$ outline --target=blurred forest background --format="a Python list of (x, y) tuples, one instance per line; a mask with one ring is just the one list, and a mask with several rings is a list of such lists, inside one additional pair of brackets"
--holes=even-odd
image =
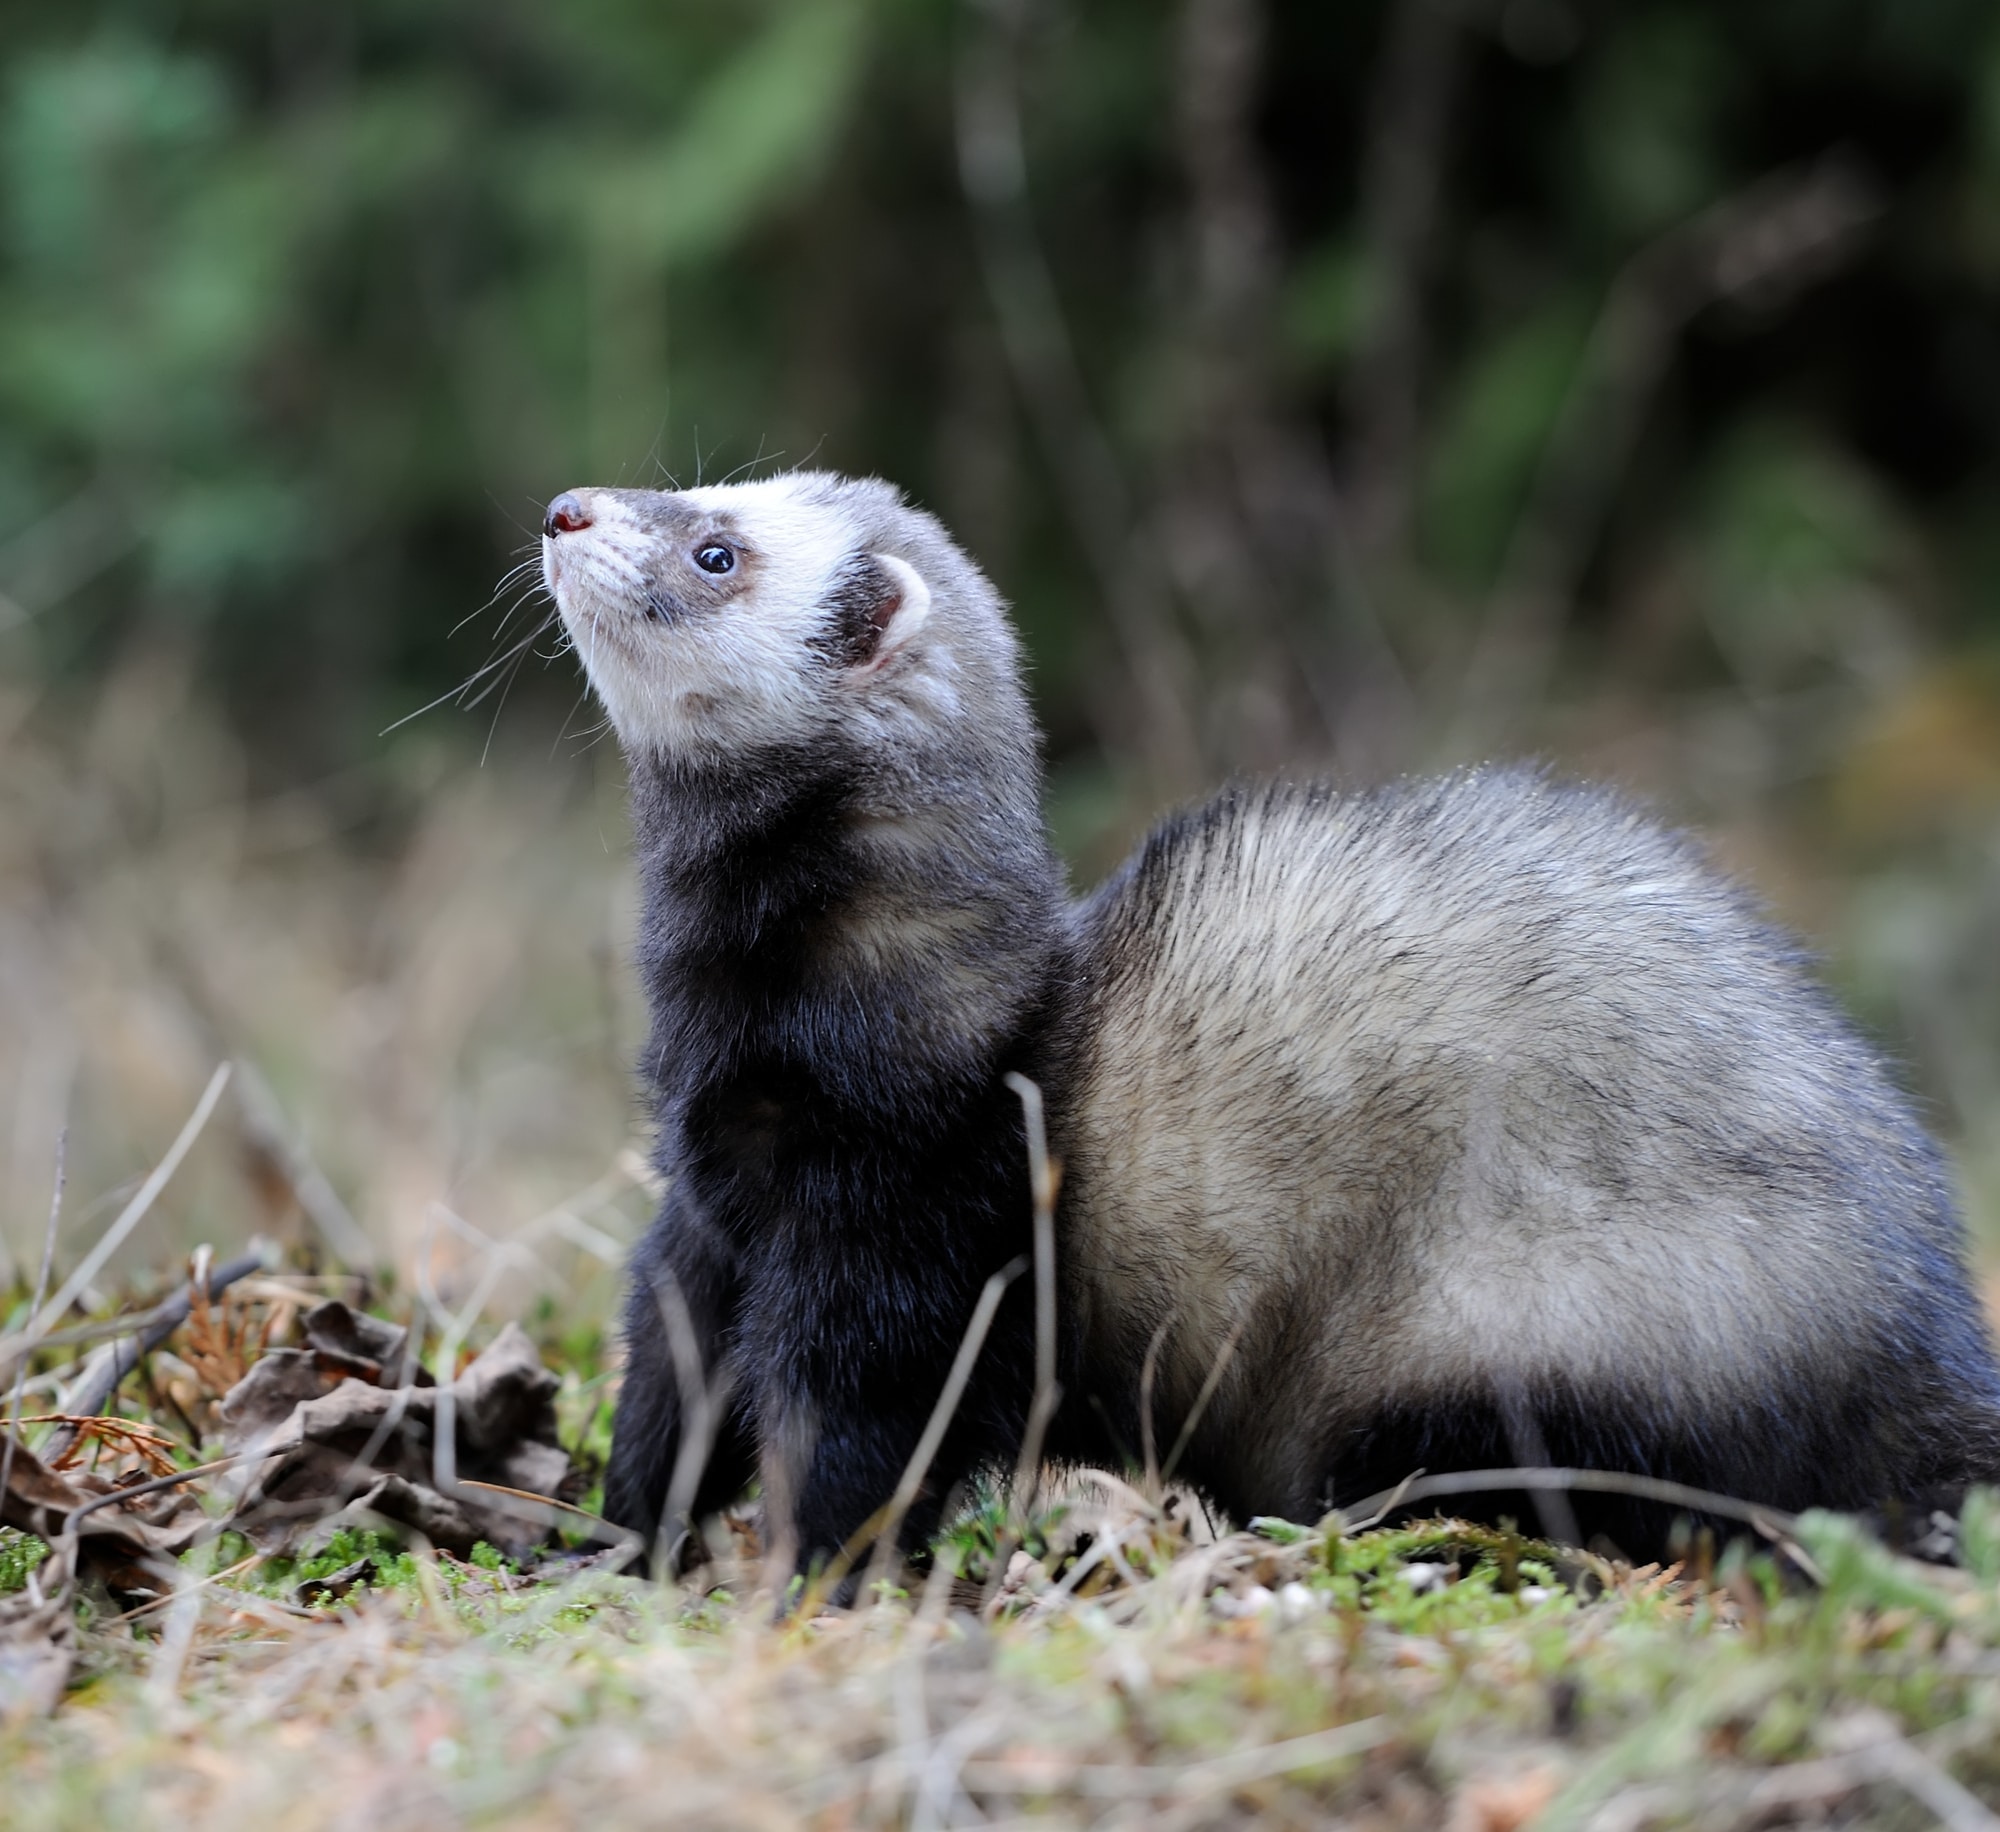
[[(630, 1151), (633, 1009), (619, 772), (566, 659), (545, 662), (531, 640), (542, 606), (490, 595), (560, 488), (808, 463), (891, 476), (950, 523), (1017, 607), (1049, 736), (1053, 820), (1082, 881), (1105, 869), (1157, 809), (1236, 769), (1324, 769), (1351, 780), (1529, 751), (1625, 783), (1696, 826), (1812, 941), (1957, 1147), (1979, 1225), (2000, 1241), (2000, 23), (1988, 0), (582, 0), (182, 0), (6, 1), (0, 88), (0, 1286), (32, 1277), (64, 1123), (71, 1181), (63, 1261), (162, 1152), (218, 1060), (238, 1060), (237, 1087), (128, 1263), (192, 1242), (357, 1220), (386, 1254), (447, 1282), (502, 1263), (594, 1293), (645, 1198)], [(472, 676), (466, 700), (403, 719)]]

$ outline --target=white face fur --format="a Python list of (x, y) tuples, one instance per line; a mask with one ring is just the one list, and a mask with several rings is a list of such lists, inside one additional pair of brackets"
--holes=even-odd
[(673, 758), (735, 754), (762, 745), (808, 742), (835, 724), (883, 679), (919, 665), (925, 644), (917, 640), (931, 611), (931, 588), (907, 559), (868, 548), (854, 515), (854, 486), (819, 474), (794, 474), (673, 493), (584, 488), (559, 496), (549, 507), (543, 543), (543, 575), (590, 680), (628, 752)]

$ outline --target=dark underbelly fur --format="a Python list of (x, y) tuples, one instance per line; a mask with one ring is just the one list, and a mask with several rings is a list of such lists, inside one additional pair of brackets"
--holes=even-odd
[[(1976, 1326), (1946, 1331), (1955, 1369), (1926, 1353), (1871, 1369), (1867, 1379), (1790, 1377), (1767, 1393), (1688, 1412), (1676, 1423), (1660, 1417), (1657, 1397), (1637, 1388), (1588, 1396), (1552, 1384), (1499, 1399), (1478, 1393), (1422, 1404), (1388, 1400), (1326, 1443), (1309, 1486), (1289, 1489), (1270, 1478), (1256, 1440), (1299, 1430), (1296, 1418), (1274, 1418), (1191, 1445), (1176, 1473), (1239, 1525), (1260, 1514), (1312, 1523), (1336, 1508), (1351, 1519), (1451, 1517), (1572, 1543), (1643, 1562), (1681, 1556), (1692, 1533), (1706, 1528), (1718, 1541), (1755, 1532), (1750, 1522), (1681, 1502), (1553, 1484), (1543, 1489), (1487, 1487), (1394, 1505), (1394, 1492), (1418, 1476), (1537, 1468), (1658, 1479), (1729, 1500), (1791, 1513), (1822, 1507), (1862, 1514), (1896, 1543), (1912, 1544), (1929, 1530), (1933, 1509), (1955, 1512), (1969, 1483), (2000, 1473), (2000, 1408), (1992, 1397), (1992, 1371)], [(1084, 1408), (1066, 1402), (1056, 1441), (1067, 1460), (1137, 1468), (1137, 1411), (1106, 1404), (1101, 1389)], [(1122, 1366), (1097, 1370), (1107, 1385), (1131, 1377)], [(1172, 1439), (1178, 1426), (1161, 1423), (1155, 1440)]]
[[(1657, 1478), (1727, 1498), (1794, 1512), (1820, 1506), (1870, 1514), (1899, 1541), (1920, 1537), (1934, 1507), (1957, 1508), (1968, 1480), (1966, 1467), (1923, 1469), (1921, 1454), (1892, 1472), (1865, 1451), (1880, 1423), (1826, 1415), (1800, 1423), (1751, 1425), (1742, 1414), (1717, 1418), (1710, 1429), (1634, 1430), (1626, 1418), (1564, 1396), (1544, 1399), (1530, 1411), (1482, 1399), (1426, 1408), (1388, 1405), (1343, 1443), (1331, 1461), (1324, 1499), (1345, 1511), (1393, 1490), (1413, 1475), (1515, 1468), (1555, 1468)], [(1620, 1554), (1638, 1563), (1681, 1555), (1692, 1527), (1725, 1539), (1750, 1532), (1748, 1522), (1681, 1504), (1579, 1488), (1491, 1489), (1426, 1499), (1386, 1514), (1388, 1520), (1436, 1515), (1458, 1517)]]
[[(1311, 1429), (1294, 1405), (1259, 1409), (1253, 1388), (1229, 1424), (1194, 1434), (1177, 1472), (1240, 1524), (1259, 1514), (1311, 1522), (1336, 1508), (1353, 1519), (1417, 1476), (1535, 1468), (1657, 1479), (1731, 1500), (1794, 1513), (1819, 1507), (1864, 1515), (1894, 1542), (1909, 1545), (1928, 1534), (1934, 1509), (1956, 1513), (1970, 1484), (2000, 1479), (2000, 1382), (1985, 1321), (1963, 1280), (1941, 1269), (1935, 1282), (1883, 1297), (1880, 1315), (1856, 1317), (1847, 1341), (1788, 1362), (1774, 1354), (1759, 1380), (1725, 1390), (1702, 1383), (1676, 1394), (1677, 1377), (1705, 1370), (1637, 1366), (1594, 1386), (1556, 1375), (1507, 1392), (1472, 1390), (1419, 1402), (1385, 1394), (1355, 1421), (1323, 1435), (1307, 1482), (1289, 1485), (1271, 1472), (1298, 1464), (1288, 1451)], [(1693, 1527), (1722, 1539), (1754, 1532), (1740, 1516), (1706, 1512), (1683, 1501), (1554, 1485), (1540, 1490), (1495, 1487), (1419, 1499), (1386, 1519), (1447, 1515), (1650, 1560), (1679, 1556)], [(1101, 1455), (1132, 1464), (1139, 1436), (1133, 1356), (1114, 1349), (1096, 1368), (1074, 1370), (1071, 1391), (1093, 1395), (1088, 1410)], [(1180, 1424), (1156, 1418), (1155, 1441), (1172, 1440)]]
[[(893, 1491), (942, 1388), (985, 1279), (1031, 1254), (1022, 1134), (1011, 1095), (978, 1103), (976, 1123), (946, 1132), (920, 1154), (878, 1134), (874, 1149), (853, 1141), (773, 1185), (768, 1142), (753, 1182), (712, 1153), (690, 1155), (635, 1261), (625, 1329), (629, 1359), (606, 1490), (607, 1517), (655, 1540), (671, 1490), (685, 1518), (728, 1504), (762, 1467), (768, 1493), (783, 1488), (801, 1568), (829, 1560)], [(1772, 1368), (1767, 1390), (1663, 1413), (1641, 1370), (1618, 1392), (1585, 1393), (1548, 1385), (1499, 1402), (1478, 1394), (1424, 1405), (1390, 1401), (1325, 1444), (1312, 1492), (1273, 1488), (1255, 1439), (1301, 1430), (1297, 1418), (1263, 1418), (1238, 1441), (1193, 1445), (1179, 1473), (1239, 1523), (1259, 1513), (1309, 1520), (1391, 1490), (1413, 1474), (1545, 1466), (1645, 1475), (1784, 1510), (1826, 1506), (1868, 1514), (1897, 1538), (1921, 1537), (1933, 1508), (1955, 1509), (1968, 1483), (2000, 1475), (2000, 1391), (1983, 1323), (1962, 1280), (1944, 1278), (1876, 1349), (1857, 1343), (1839, 1368)], [(1033, 1322), (1029, 1277), (1016, 1276), (904, 1533), (919, 1545), (963, 1479), (1012, 1467), (1032, 1394)], [(1405, 1513), (1451, 1515), (1657, 1560), (1685, 1548), (1690, 1509), (1621, 1495), (1510, 1490), (1422, 1500)], [(1056, 1460), (1116, 1468), (1136, 1464), (1138, 1365), (1085, 1367), (1067, 1342), (1061, 1371), (1066, 1396), (1047, 1444)], [(721, 1403), (712, 1409), (709, 1453), (682, 1464), (689, 1384), (673, 1336), (684, 1325)], [(1747, 1531), (1742, 1521), (1692, 1514), (1721, 1538)], [(1020, 1059), (1061, 1088), (1047, 1061), (1025, 1051)], [(865, 1231), (843, 1221), (859, 1208), (875, 1218)]]
[[(872, 1240), (889, 1256), (779, 1231), (759, 1244), (732, 1242), (693, 1215), (689, 1184), (669, 1203), (637, 1256), (626, 1331), (631, 1354), (606, 1497), (607, 1515), (650, 1536), (658, 1530), (680, 1440), (682, 1391), (656, 1294), (663, 1267), (682, 1292), (700, 1338), (732, 1386), (701, 1479), (678, 1496), (691, 1517), (727, 1505), (757, 1472), (758, 1437), (770, 1435), (773, 1404), (809, 1402), (815, 1434), (787, 1480), (801, 1568), (825, 1562), (891, 1492), (937, 1398), (986, 1275), (1029, 1254), (1025, 1192), (998, 1170), (1020, 1143), (1002, 1108), (988, 1109), (988, 1167), (1016, 1200), (996, 1206), (959, 1202), (952, 1254), (900, 1228)], [(1272, 1487), (1254, 1439), (1301, 1429), (1296, 1418), (1269, 1417), (1239, 1442), (1192, 1446), (1178, 1473), (1239, 1524), (1260, 1513), (1310, 1521), (1335, 1507), (1347, 1512), (1418, 1474), (1532, 1467), (1570, 1468), (1651, 1477), (1786, 1511), (1825, 1506), (1864, 1514), (1899, 1542), (1922, 1537), (1934, 1508), (1956, 1509), (1968, 1484), (2000, 1473), (2000, 1389), (1981, 1320), (1963, 1292), (1942, 1291), (1920, 1334), (1895, 1350), (1858, 1348), (1840, 1371), (1774, 1370), (1769, 1390), (1665, 1415), (1643, 1382), (1595, 1395), (1550, 1384), (1500, 1401), (1476, 1394), (1429, 1404), (1387, 1402), (1325, 1445), (1312, 1493)], [(1693, 1529), (1724, 1539), (1750, 1531), (1743, 1520), (1625, 1494), (1497, 1489), (1420, 1501), (1388, 1519), (1444, 1514), (1649, 1560), (1681, 1555)], [(998, 1314), (976, 1372), (904, 1531), (918, 1545), (965, 1478), (1012, 1467), (1031, 1396), (1033, 1320), (1026, 1277), (1017, 1278)], [(1132, 1468), (1139, 1440), (1134, 1405), (1137, 1366), (1085, 1367), (1066, 1341), (1061, 1372), (1066, 1396), (1046, 1446), (1057, 1462)], [(876, 1313), (851, 1295), (870, 1284), (905, 1327), (886, 1366)], [(903, 1198), (921, 1215), (937, 1210), (913, 1188)]]

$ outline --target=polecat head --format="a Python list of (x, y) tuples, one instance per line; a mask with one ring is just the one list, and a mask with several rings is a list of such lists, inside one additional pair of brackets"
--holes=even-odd
[(923, 736), (966, 723), (966, 707), (1020, 700), (1014, 641), (992, 589), (933, 518), (906, 505), (891, 485), (821, 473), (794, 473), (677, 492), (580, 488), (554, 498), (544, 521), (543, 574), (586, 670), (629, 755), (690, 766), (772, 749), (812, 750), (847, 738), (874, 752), (924, 749)]

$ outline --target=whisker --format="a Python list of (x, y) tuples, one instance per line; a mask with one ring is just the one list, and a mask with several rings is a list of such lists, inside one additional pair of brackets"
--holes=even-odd
[[(467, 709), (477, 706), (493, 693), (500, 683), (488, 678), (511, 663), (517, 667), (558, 614), (552, 605), (541, 622), (525, 636), (485, 663), (457, 686), (391, 723), (379, 735), (385, 737), (418, 718), (449, 703), (456, 703)], [(482, 681), (487, 683), (475, 694), (470, 691)]]
[(513, 664), (500, 679), (498, 696), (481, 755), (480, 768), (484, 768), (489, 758), (493, 740), (512, 685), (527, 657), (527, 650), (518, 650)]
[(523, 560), (507, 572), (498, 583), (489, 599), (475, 610), (467, 614), (451, 627), (447, 638), (455, 636), (469, 624), (489, 610), (530, 568), (538, 565), (539, 556), (532, 556)]
[(795, 474), (810, 467), (819, 456), (828, 440), (829, 433), (823, 432), (800, 462), (788, 468), (791, 473)]
[[(460, 695), (465, 696), (474, 683), (483, 677), (496, 676), (504, 669), (517, 668), (527, 657), (557, 614), (552, 606), (540, 623), (512, 644), (461, 688)], [(504, 689), (505, 678), (487, 678), (477, 693), (459, 698), (458, 704), (468, 711), (481, 704), (495, 692)]]
[(530, 509), (531, 522), (524, 524), (516, 520), (513, 512), (508, 510), (489, 488), (484, 493), (494, 509), (505, 519), (516, 526), (518, 530), (532, 539), (538, 535), (540, 514), (539, 505)]
[[(752, 471), (761, 463), (767, 462), (763, 450), (761, 435), (756, 452), (752, 458), (734, 468), (718, 481), (727, 484), (747, 471)], [(784, 455), (781, 451), (770, 455), (769, 462), (775, 465)]]
[[(577, 711), (588, 703), (591, 697), (590, 690), (587, 684), (572, 703), (551, 745), (550, 756), (552, 760), (563, 743), (570, 735), (570, 725)], [(608, 726), (608, 716), (599, 720), (595, 728), (577, 734), (589, 742), (593, 742)]]
[(505, 642), (515, 618), (524, 605), (532, 604), (542, 589), (538, 580), (534, 585), (517, 596), (504, 613), (494, 633), (495, 643)]
[(663, 412), (656, 428), (655, 436), (646, 455), (645, 463), (662, 475), (666, 474), (662, 456), (667, 422), (671, 415), (671, 403)]

